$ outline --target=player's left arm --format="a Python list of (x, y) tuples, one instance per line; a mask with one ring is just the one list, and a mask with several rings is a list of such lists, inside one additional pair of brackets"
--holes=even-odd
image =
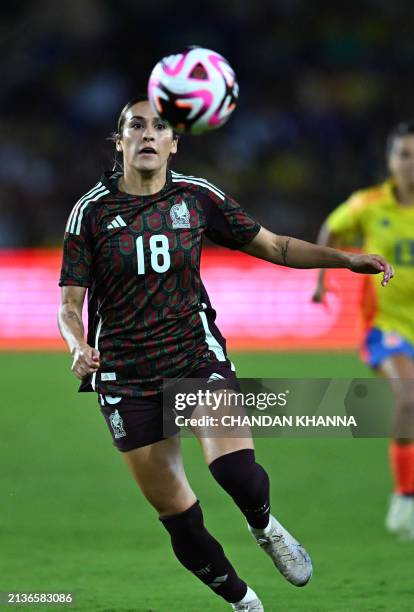
[(376, 254), (360, 254), (350, 253), (332, 248), (318, 245), (290, 237), (277, 235), (262, 227), (255, 237), (246, 245), (239, 249), (251, 255), (269, 262), (292, 268), (346, 268), (356, 273), (373, 274), (383, 273), (382, 285), (385, 286), (394, 275), (393, 267), (381, 256)]

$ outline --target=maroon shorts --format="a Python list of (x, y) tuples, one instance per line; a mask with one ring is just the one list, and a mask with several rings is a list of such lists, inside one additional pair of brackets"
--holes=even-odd
[[(98, 397), (102, 413), (105, 418), (115, 446), (122, 452), (149, 445), (177, 434), (181, 430), (175, 425), (168, 425), (168, 436), (165, 435), (163, 402), (163, 395), (160, 393), (153, 396), (134, 399), (100, 395)], [(239, 389), (238, 382), (234, 371), (225, 363), (213, 362), (194, 371), (188, 378), (208, 379), (213, 374), (217, 374), (224, 379), (215, 382), (222, 388)]]

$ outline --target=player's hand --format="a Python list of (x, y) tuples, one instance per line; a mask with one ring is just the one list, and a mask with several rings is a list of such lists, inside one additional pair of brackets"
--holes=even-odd
[(81, 379), (90, 374), (92, 374), (98, 370), (100, 366), (100, 354), (98, 350), (89, 346), (88, 344), (84, 343), (79, 345), (72, 351), (73, 361), (72, 367), (71, 369), (77, 378)]
[(386, 286), (391, 278), (394, 276), (394, 272), (393, 268), (382, 256), (374, 254), (374, 255), (368, 254), (370, 255), (351, 254), (349, 268), (353, 272), (365, 274), (374, 274), (383, 273), (383, 279), (381, 282), (381, 286)]
[(323, 303), (324, 301), (325, 296), (328, 290), (324, 284), (318, 283), (318, 284), (312, 296), (312, 302), (315, 303)]

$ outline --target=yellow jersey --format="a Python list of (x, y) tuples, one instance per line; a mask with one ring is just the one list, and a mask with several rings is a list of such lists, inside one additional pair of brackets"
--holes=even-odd
[(362, 310), (366, 326), (377, 327), (386, 332), (394, 332), (414, 344), (414, 205), (408, 206), (400, 205), (396, 200), (393, 181), (389, 180), (381, 185), (353, 193), (348, 200), (339, 206), (328, 216), (327, 223), (329, 230), (349, 244), (356, 244), (359, 238), (363, 252), (382, 255), (394, 266), (395, 276), (385, 288), (381, 286), (382, 274), (365, 277), (362, 305)]

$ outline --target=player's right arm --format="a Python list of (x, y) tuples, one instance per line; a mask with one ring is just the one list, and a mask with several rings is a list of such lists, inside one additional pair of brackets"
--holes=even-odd
[[(320, 229), (316, 243), (318, 245), (336, 248), (341, 248), (344, 246), (344, 242), (341, 238), (341, 234), (332, 231), (329, 226), (327, 220), (325, 220)], [(323, 268), (318, 271), (317, 284), (312, 298), (312, 302), (319, 303), (323, 302), (324, 296), (327, 290), (325, 282), (326, 269)]]
[(100, 365), (99, 352), (98, 350), (89, 346), (84, 338), (84, 328), (82, 320), (82, 310), (86, 292), (86, 287), (70, 286), (63, 286), (61, 290), (62, 299), (58, 314), (58, 324), (61, 335), (67, 344), (70, 352), (73, 358), (72, 370), (75, 375), (80, 379), (97, 371)]
[[(358, 234), (361, 230), (360, 223), (360, 219), (364, 206), (364, 199), (361, 192), (357, 192), (351, 195), (349, 199), (332, 211), (322, 225), (318, 235), (317, 242), (318, 245), (336, 248), (343, 248), (349, 242), (349, 238)], [(317, 284), (312, 298), (312, 302), (321, 303), (327, 290), (325, 282), (326, 269), (320, 269), (317, 280)], [(346, 235), (348, 240), (344, 239)]]
[(73, 358), (72, 371), (80, 379), (95, 372), (100, 367), (99, 351), (88, 345), (84, 337), (84, 329), (82, 321), (82, 310), (86, 292), (92, 283), (92, 237), (90, 219), (90, 204), (100, 198), (108, 192), (100, 182), (75, 203), (69, 216), (64, 235), (62, 265), (59, 283), (61, 290), (62, 299), (58, 315), (58, 324), (62, 337), (66, 342)]

